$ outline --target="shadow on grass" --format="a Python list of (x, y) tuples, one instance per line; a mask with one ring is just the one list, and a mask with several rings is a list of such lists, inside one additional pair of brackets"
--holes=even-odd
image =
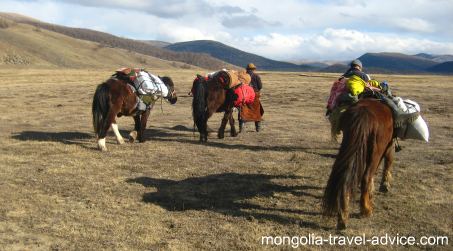
[[(255, 151), (274, 151), (285, 152), (302, 151), (308, 153), (320, 155), (322, 157), (330, 158), (334, 158), (337, 156), (333, 154), (318, 153), (317, 150), (337, 150), (338, 148), (334, 147), (318, 148), (298, 146), (288, 145), (278, 146), (280, 145), (273, 145), (269, 146), (263, 145), (230, 144), (227, 142), (223, 142), (213, 141), (217, 139), (212, 139), (207, 142), (203, 144), (210, 147), (214, 147), (224, 149), (237, 149)], [(175, 142), (187, 144), (198, 145), (202, 144), (198, 141), (198, 132), (188, 135), (189, 134), (174, 133), (170, 131), (178, 131), (193, 132), (193, 130), (184, 126), (179, 125), (174, 127), (154, 127), (146, 130), (145, 135), (146, 139), (165, 142)], [(226, 130), (226, 137), (228, 137), (229, 133), (228, 134)], [(146, 137), (147, 135), (152, 137)]]
[(317, 229), (323, 228), (316, 223), (302, 220), (298, 217), (287, 214), (293, 214), (313, 216), (319, 216), (321, 213), (290, 209), (282, 209), (270, 207), (265, 207), (251, 203), (249, 199), (257, 198), (261, 199), (266, 198), (272, 198), (275, 193), (289, 193), (295, 196), (307, 196), (312, 198), (319, 199), (319, 196), (309, 193), (314, 190), (320, 190), (323, 188), (316, 186), (306, 185), (292, 186), (273, 183), (277, 180), (298, 179), (298, 176), (284, 175), (222, 173), (208, 176), (188, 178), (183, 180), (178, 180), (158, 179), (147, 177), (140, 177), (126, 180), (129, 183), (137, 183), (147, 187), (153, 187), (157, 189), (157, 192), (145, 193), (142, 198), (143, 202), (156, 204), (170, 211), (201, 210), (209, 210), (232, 216), (244, 217), (248, 219), (254, 219), (274, 221), (283, 224), (293, 224), (297, 222), (300, 226)]
[(90, 149), (98, 149), (93, 146), (87, 146), (93, 144), (86, 140), (90, 140), (94, 138), (93, 134), (80, 132), (52, 132), (30, 131), (22, 131), (24, 132), (17, 133), (12, 135), (11, 138), (18, 140), (25, 141), (29, 141), (52, 142), (59, 142), (64, 144), (73, 145), (78, 145), (85, 148)]

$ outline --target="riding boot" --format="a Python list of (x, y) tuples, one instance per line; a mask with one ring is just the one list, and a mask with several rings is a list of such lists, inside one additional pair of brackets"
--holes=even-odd
[(256, 121), (255, 124), (256, 132), (259, 132), (261, 129), (261, 121)]
[(410, 123), (414, 121), (418, 118), (419, 114), (419, 112), (410, 113), (406, 113), (401, 110), (395, 103), (393, 100), (385, 96), (381, 96), (381, 100), (391, 108), (393, 116), (394, 122), (394, 128), (398, 128), (402, 127), (405, 123)]

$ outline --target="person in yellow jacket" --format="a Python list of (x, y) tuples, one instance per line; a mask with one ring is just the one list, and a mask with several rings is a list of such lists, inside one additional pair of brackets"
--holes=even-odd
[(385, 82), (380, 83), (379, 81), (375, 80), (371, 80), (369, 76), (363, 72), (363, 68), (362, 63), (359, 59), (354, 59), (350, 64), (350, 68), (341, 76), (348, 79), (346, 85), (348, 92), (348, 97), (343, 97), (346, 101), (353, 102), (358, 100), (358, 96), (364, 92), (366, 88), (373, 89), (373, 87), (378, 89), (380, 93), (384, 93), (386, 95), (378, 94), (380, 100), (385, 103), (391, 108), (393, 115), (395, 127), (401, 127), (404, 123), (404, 122), (412, 120), (418, 116), (418, 113), (416, 114), (411, 113), (411, 114), (406, 113), (399, 109), (393, 100), (387, 83)]
[(357, 96), (362, 93), (365, 89), (366, 87), (370, 86), (378, 88), (380, 88), (380, 86), (379, 82), (375, 80), (371, 80), (369, 76), (363, 72), (363, 67), (361, 61), (358, 59), (354, 59), (350, 64), (350, 68), (341, 76), (349, 79), (346, 83), (346, 85), (349, 91), (352, 96)]

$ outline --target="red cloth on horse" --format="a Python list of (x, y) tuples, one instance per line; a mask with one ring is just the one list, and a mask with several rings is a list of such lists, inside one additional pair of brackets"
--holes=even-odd
[(237, 87), (234, 91), (235, 93), (238, 97), (235, 101), (234, 105), (235, 107), (239, 107), (243, 105), (249, 105), (253, 103), (255, 99), (255, 92), (252, 87), (248, 85), (242, 84), (241, 86)]
[(346, 82), (346, 78), (342, 78), (334, 82), (331, 88), (330, 95), (330, 96), (327, 103), (327, 108), (331, 110), (332, 110), (336, 107), (337, 103), (337, 98), (343, 93), (347, 92)]
[(241, 108), (240, 117), (244, 122), (253, 121), (257, 122), (262, 120), (262, 117), (264, 113), (264, 110), (261, 104), (260, 99), (260, 94), (261, 93), (257, 92), (254, 99), (253, 103), (252, 103), (248, 105), (242, 105)]

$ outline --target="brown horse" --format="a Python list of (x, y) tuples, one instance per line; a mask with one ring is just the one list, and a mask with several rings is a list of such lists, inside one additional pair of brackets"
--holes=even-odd
[[(99, 150), (106, 151), (105, 139), (108, 129), (112, 127), (118, 143), (123, 145), (124, 141), (119, 131), (116, 121), (116, 117), (127, 116), (133, 116), (135, 123), (135, 130), (130, 133), (131, 138), (131, 142), (135, 141), (137, 138), (139, 142), (144, 142), (144, 131), (146, 127), (147, 121), (155, 101), (151, 103), (145, 111), (139, 112), (136, 110), (138, 97), (131, 81), (129, 77), (120, 73), (117, 73), (109, 79), (98, 86), (94, 94), (92, 106), (93, 126), (98, 142)], [(157, 96), (157, 98), (165, 98), (172, 104), (176, 104), (177, 98), (173, 81), (168, 77), (160, 77), (170, 92), (167, 97), (163, 97)]]
[(383, 192), (387, 192), (390, 186), (391, 170), (394, 152), (393, 135), (393, 123), (392, 112), (388, 106), (375, 99), (363, 99), (358, 102), (347, 109), (342, 116), (340, 122), (340, 126), (343, 133), (343, 139), (326, 187), (322, 203), (324, 214), (331, 216), (337, 215), (338, 219), (337, 224), (338, 229), (345, 229), (349, 214), (348, 210), (350, 201), (354, 196), (354, 191), (360, 184), (361, 195), (360, 199), (361, 215), (367, 217), (371, 215), (372, 211), (372, 195), (374, 188), (373, 182), (375, 174), (382, 160), (385, 159), (384, 164), (384, 170), (380, 190)]
[(207, 120), (216, 112), (224, 112), (224, 116), (222, 120), (221, 125), (218, 131), (218, 138), (220, 139), (224, 138), (224, 132), (227, 122), (229, 121), (231, 128), (230, 136), (236, 137), (237, 133), (235, 127), (235, 122), (233, 116), (233, 112), (234, 102), (237, 96), (232, 89), (226, 89), (222, 86), (225, 86), (224, 81), (221, 77), (207, 78), (197, 74), (197, 78), (194, 80), (192, 90), (193, 98), (192, 107), (194, 123), (197, 127), (200, 134), (200, 142), (206, 142), (208, 134), (207, 129)]

